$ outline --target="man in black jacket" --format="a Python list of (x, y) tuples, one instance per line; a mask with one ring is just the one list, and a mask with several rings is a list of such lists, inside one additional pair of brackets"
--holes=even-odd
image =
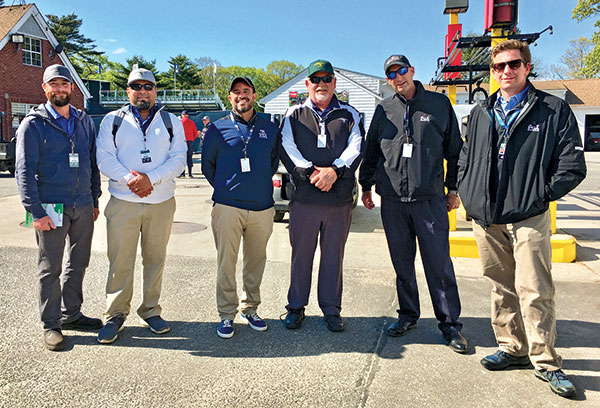
[[(399, 336), (415, 326), (420, 314), (419, 300), (414, 266), (417, 238), (435, 314), (444, 337), (453, 351), (465, 354), (468, 350), (468, 344), (461, 332), (462, 324), (458, 321), (461, 307), (453, 266), (449, 254), (449, 224), (447, 212), (458, 207), (460, 203), (456, 192), (457, 162), (462, 144), (455, 115), (448, 98), (442, 94), (426, 91), (420, 82), (413, 80), (415, 70), (404, 55), (392, 55), (383, 64), (389, 85), (396, 89), (396, 94), (382, 101), (377, 107), (367, 135), (367, 145), (359, 179), (363, 191), (362, 201), (369, 210), (374, 208), (371, 190), (372, 184), (376, 184), (376, 191), (381, 197), (381, 215), (390, 253), (397, 278), (396, 282), (399, 306), (399, 319), (388, 327), (387, 332), (389, 336)], [(445, 182), (443, 159), (447, 159), (447, 170)], [(448, 195), (444, 193), (444, 183), (448, 189)]]
[(514, 40), (507, 40), (492, 48), (492, 74), (501, 88), (487, 100), (473, 109), (469, 119), (467, 139), (460, 156), (459, 185), (460, 196), (468, 213), (473, 219), (473, 230), (478, 245), (484, 275), (492, 282), (492, 324), (499, 347), (497, 352), (482, 359), (481, 364), (489, 370), (499, 370), (512, 366), (528, 366), (531, 360), (537, 377), (550, 383), (551, 389), (560, 396), (571, 397), (576, 394), (575, 388), (561, 370), (561, 359), (554, 347), (556, 332), (554, 289), (551, 273), (551, 255), (549, 202), (557, 200), (573, 189), (585, 178), (586, 169), (581, 141), (575, 117), (565, 101), (535, 89), (527, 80), (530, 69), (531, 55), (527, 44)]
[(354, 175), (362, 157), (364, 133), (359, 114), (352, 106), (338, 100), (334, 93), (336, 85), (335, 73), (330, 62), (317, 59), (309, 65), (306, 83), (309, 96), (304, 104), (291, 107), (286, 114), (282, 127), (282, 137), (281, 160), (293, 178), (294, 190), (291, 198), (289, 231), (292, 250), (291, 275), (285, 326), (289, 329), (299, 329), (304, 318), (304, 308), (308, 302), (310, 291), (313, 259), (318, 239), (320, 243), (321, 257), (319, 269), (318, 298), (328, 329), (335, 332), (344, 330), (344, 323), (341, 317), (342, 275), (344, 248), (350, 227), (353, 202)]

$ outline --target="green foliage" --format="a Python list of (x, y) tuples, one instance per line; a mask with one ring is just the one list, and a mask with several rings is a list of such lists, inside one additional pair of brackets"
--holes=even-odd
[[(590, 40), (593, 45), (593, 49), (584, 57), (584, 65), (579, 74), (586, 78), (594, 78), (600, 76), (600, 20), (596, 20), (595, 24), (596, 30)], [(579, 21), (596, 16), (600, 13), (600, 0), (578, 0), (576, 7), (573, 10), (573, 18)]]
[[(187, 57), (181, 54), (170, 58), (168, 62), (171, 68), (166, 72), (160, 74), (162, 84), (169, 89), (174, 89), (176, 85), (177, 89), (194, 89), (201, 88), (201, 82), (199, 69), (195, 62), (194, 62)], [(176, 76), (176, 82), (174, 76), (174, 66), (176, 63), (179, 67), (179, 72)]]
[(83, 21), (73, 13), (59, 17), (54, 15), (47, 15), (48, 24), (54, 36), (64, 46), (64, 51), (68, 56), (79, 74), (82, 75), (86, 65), (94, 64), (96, 59), (104, 53), (97, 50), (93, 40), (86, 37), (79, 31)]
[(165, 87), (161, 80), (159, 73), (156, 67), (156, 60), (149, 61), (138, 55), (136, 55), (131, 58), (126, 60), (126, 65), (116, 63), (116, 67), (113, 73), (113, 84), (116, 89), (127, 89), (127, 80), (130, 73), (133, 69), (134, 65), (138, 64), (138, 68), (145, 68), (151, 71), (155, 76), (157, 80), (157, 84), (160, 89)]

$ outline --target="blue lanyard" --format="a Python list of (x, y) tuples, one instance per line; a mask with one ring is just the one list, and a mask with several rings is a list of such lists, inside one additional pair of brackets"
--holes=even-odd
[(505, 121), (496, 109), (494, 109), (494, 113), (499, 125), (504, 129), (505, 129), (505, 133), (508, 133), (509, 128), (516, 119), (520, 113), (521, 109), (516, 110), (507, 116), (508, 119), (505, 123)]
[(247, 158), (247, 148), (253, 132), (255, 125), (255, 124), (251, 127), (248, 133), (248, 138), (246, 139), (243, 134), (243, 133), (234, 118), (233, 113), (230, 112), (230, 118), (234, 126), (238, 132), (244, 144), (243, 153), (244, 153), (244, 157)]

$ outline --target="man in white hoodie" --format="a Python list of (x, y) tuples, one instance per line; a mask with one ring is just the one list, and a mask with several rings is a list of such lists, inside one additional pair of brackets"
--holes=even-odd
[(148, 324), (152, 333), (163, 334), (170, 330), (168, 323), (160, 317), (161, 309), (159, 302), (167, 247), (175, 210), (175, 179), (185, 168), (187, 148), (182, 123), (173, 115), (165, 111), (156, 103), (157, 90), (155, 76), (148, 70), (139, 67), (129, 74), (127, 92), (131, 103), (108, 114), (101, 124), (97, 142), (97, 159), (100, 172), (109, 178), (109, 190), (111, 197), (106, 207), (108, 256), (110, 265), (106, 289), (107, 307), (105, 314), (105, 325), (98, 335), (99, 343), (111, 343), (115, 341), (130, 310), (137, 245), (141, 232), (141, 250), (143, 261), (143, 292), (142, 303), (137, 310), (138, 315)]

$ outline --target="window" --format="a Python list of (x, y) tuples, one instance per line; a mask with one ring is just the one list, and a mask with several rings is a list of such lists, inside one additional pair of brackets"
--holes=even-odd
[(18, 103), (11, 103), (12, 119), (13, 137), (20, 123), (31, 109), (37, 106), (36, 104)]
[(41, 67), (42, 66), (41, 49), (41, 40), (29, 37), (24, 37), (24, 42), (22, 46), (22, 56), (23, 64)]
[(585, 130), (584, 143), (586, 151), (596, 151), (600, 150), (600, 115), (585, 115)]

